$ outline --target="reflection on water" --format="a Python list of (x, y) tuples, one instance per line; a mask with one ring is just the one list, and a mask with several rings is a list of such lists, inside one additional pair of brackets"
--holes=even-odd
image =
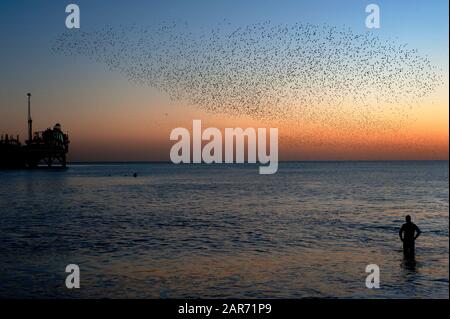
[(416, 258), (412, 258), (404, 257), (402, 265), (404, 269), (411, 273), (415, 273), (416, 271), (416, 267), (417, 263), (415, 259)]
[[(87, 298), (114, 297), (164, 298), (177, 297), (261, 297), (426, 298), (448, 298), (448, 162), (337, 162), (309, 163), (282, 163), (277, 174), (269, 176), (258, 175), (257, 165), (193, 165), (179, 166), (167, 164), (74, 165), (66, 171), (0, 171), (0, 283), (0, 297), (83, 297)], [(416, 244), (416, 260), (404, 260), (397, 232), (406, 214), (411, 214), (423, 233)], [(70, 263), (79, 264), (81, 271), (81, 289), (74, 291), (64, 288), (65, 266)], [(365, 266), (373, 263), (380, 265), (381, 289), (371, 291), (365, 287)]]
[(409, 295), (416, 297), (420, 296), (417, 290), (416, 286), (420, 284), (421, 280), (419, 269), (421, 268), (417, 266), (417, 262), (414, 258), (408, 257), (404, 257), (401, 265), (403, 270), (402, 274), (402, 278), (403, 284), (408, 290)]

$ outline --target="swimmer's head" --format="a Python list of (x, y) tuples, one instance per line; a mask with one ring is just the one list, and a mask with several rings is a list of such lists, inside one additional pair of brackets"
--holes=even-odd
[(410, 215), (406, 215), (405, 219), (407, 223), (408, 222), (411, 222), (411, 216)]

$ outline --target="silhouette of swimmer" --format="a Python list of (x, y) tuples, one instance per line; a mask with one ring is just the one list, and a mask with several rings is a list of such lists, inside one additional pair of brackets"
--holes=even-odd
[(421, 232), (417, 225), (413, 224), (411, 220), (411, 216), (407, 215), (405, 218), (406, 222), (401, 227), (399, 233), (400, 238), (403, 243), (403, 252), (406, 257), (410, 258), (414, 258), (415, 254), (415, 240), (420, 236)]

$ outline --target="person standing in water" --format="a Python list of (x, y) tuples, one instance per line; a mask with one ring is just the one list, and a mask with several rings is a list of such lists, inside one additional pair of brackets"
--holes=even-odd
[(400, 238), (403, 243), (403, 252), (406, 257), (410, 258), (414, 258), (415, 254), (415, 240), (420, 236), (421, 232), (417, 225), (413, 224), (411, 220), (411, 216), (407, 215), (405, 218), (406, 222), (401, 227), (399, 233)]

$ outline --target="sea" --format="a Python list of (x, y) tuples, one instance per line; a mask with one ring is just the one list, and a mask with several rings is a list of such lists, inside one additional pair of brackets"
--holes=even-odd
[[(449, 298), (449, 161), (332, 161), (326, 162), (281, 162), (277, 174), (260, 176), (257, 164), (237, 164), (107, 163), (71, 163), (68, 169), (0, 170), (0, 298), (356, 298)], [(416, 256), (414, 260), (404, 258), (398, 232), (408, 213), (423, 232), (416, 242)], [(80, 271), (80, 288), (69, 289), (66, 285), (66, 266), (76, 264)], [(376, 265), (379, 270), (379, 288), (367, 288), (367, 265)]]

